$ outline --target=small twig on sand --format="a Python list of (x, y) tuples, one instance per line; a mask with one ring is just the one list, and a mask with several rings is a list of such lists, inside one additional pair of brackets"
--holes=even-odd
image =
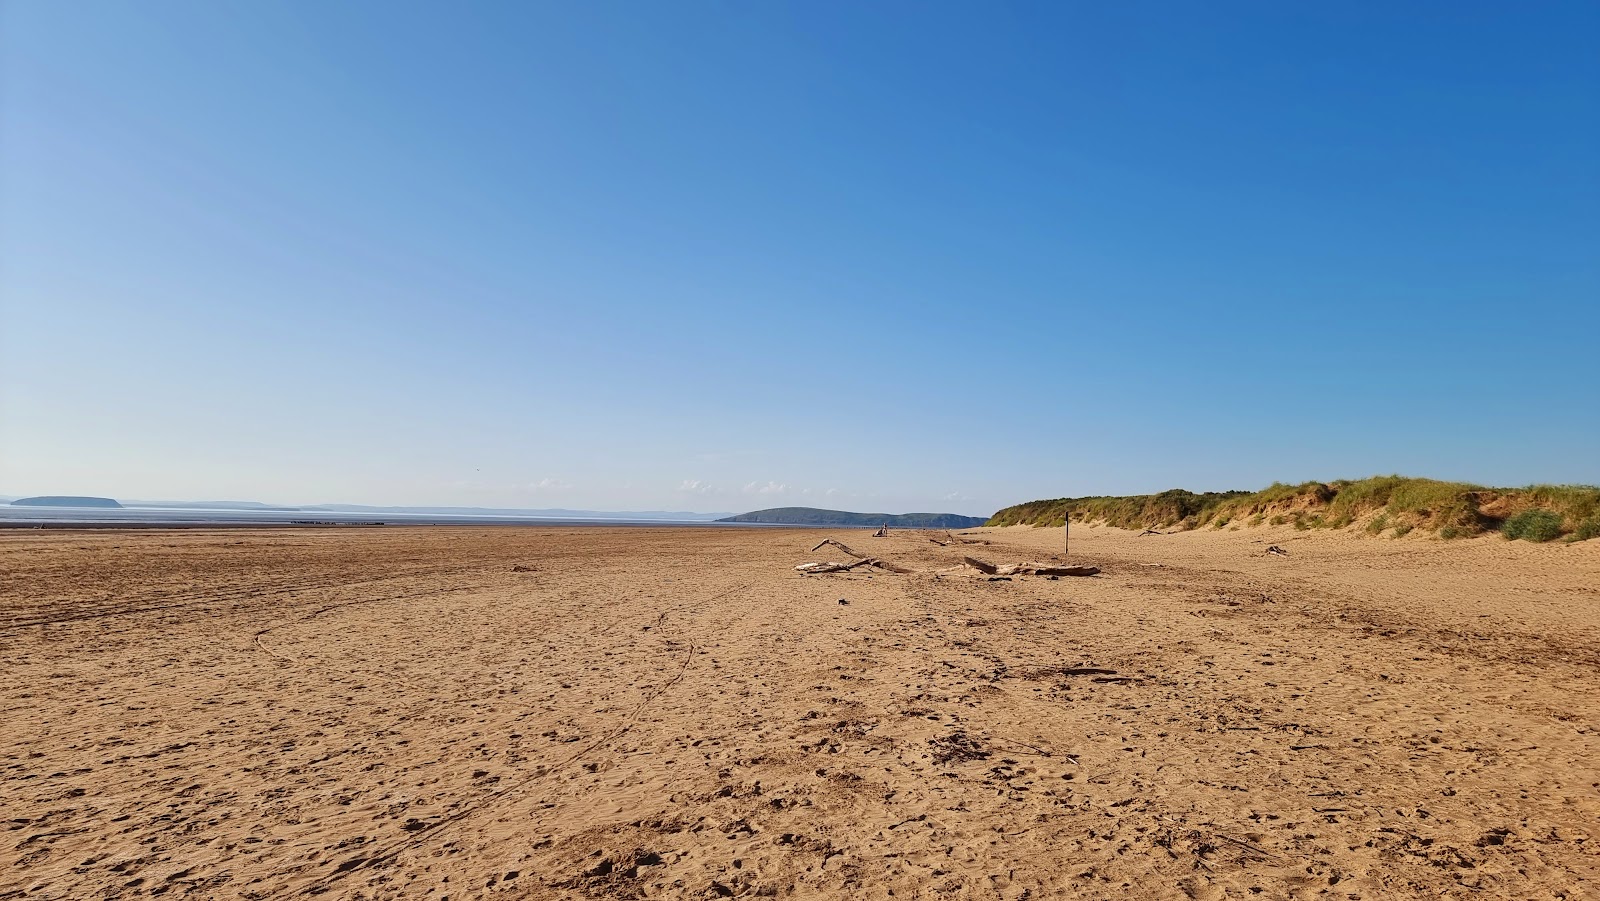
[(1019, 746), (1039, 756), (1050, 757), (1055, 756), (1053, 752), (1028, 743), (1013, 739), (1005, 738), (990, 738), (991, 742), (995, 742)]
[(1213, 830), (1212, 834), (1219, 838), (1245, 848), (1263, 856), (1277, 858), (1282, 857), (1248, 842), (1233, 838), (1227, 835)]

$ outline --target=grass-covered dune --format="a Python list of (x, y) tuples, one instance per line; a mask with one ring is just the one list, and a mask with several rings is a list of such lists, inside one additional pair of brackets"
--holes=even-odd
[(1564, 537), (1572, 541), (1600, 537), (1600, 486), (1542, 486), (1498, 488), (1393, 475), (1362, 479), (1289, 485), (1277, 483), (1263, 490), (1195, 493), (1180, 489), (1140, 496), (1067, 498), (1033, 501), (1001, 509), (987, 525), (1061, 526), (1069, 514), (1074, 522), (1100, 523), (1130, 529), (1174, 529), (1223, 528), (1292, 524), (1297, 528), (1360, 528), (1368, 534), (1401, 537), (1417, 529), (1451, 539), (1498, 531), (1510, 538), (1546, 541)]

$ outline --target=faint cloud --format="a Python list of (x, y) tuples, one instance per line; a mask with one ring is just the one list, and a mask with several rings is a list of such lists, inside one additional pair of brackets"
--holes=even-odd
[(742, 490), (744, 494), (767, 495), (779, 495), (788, 493), (790, 489), (788, 485), (770, 480), (764, 483), (754, 481), (745, 485)]
[(719, 450), (692, 454), (692, 459), (698, 462), (713, 463), (719, 463), (751, 456), (754, 452), (747, 450)]
[(697, 479), (685, 479), (680, 484), (677, 490), (681, 492), (697, 494), (707, 494), (711, 493), (715, 490), (712, 484), (706, 481)]
[(954, 491), (941, 497), (941, 500), (946, 501), (969, 501), (973, 498), (962, 494), (958, 491)]
[(549, 477), (530, 483), (526, 486), (528, 490), (537, 492), (540, 491), (553, 491), (567, 489), (573, 487), (570, 483), (558, 478), (547, 478)]

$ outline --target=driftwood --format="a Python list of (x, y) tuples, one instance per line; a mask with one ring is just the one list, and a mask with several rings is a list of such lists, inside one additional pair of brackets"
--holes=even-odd
[(806, 574), (817, 574), (848, 571), (863, 566), (869, 566), (904, 575), (913, 571), (872, 556), (859, 553), (841, 542), (833, 539), (826, 539), (811, 549), (814, 551), (830, 545), (857, 559), (849, 564), (831, 562), (819, 563), (804, 563), (795, 567), (797, 571)]
[(1167, 533), (1156, 530), (1147, 528), (1147, 529), (1140, 533), (1139, 537), (1143, 537), (1147, 535), (1162, 535)]
[[(1046, 576), (1091, 576), (1102, 572), (1097, 566), (1056, 566), (1030, 562), (1014, 564), (996, 565), (968, 556), (962, 558), (965, 565), (985, 575), (1004, 577), (1025, 575)], [(809, 562), (795, 566), (796, 571), (805, 574), (817, 574), (847, 572), (860, 567), (872, 567), (899, 574), (908, 574), (914, 571), (876, 557), (859, 552), (832, 538), (824, 540), (810, 550), (816, 551), (826, 546), (832, 546), (855, 559), (848, 563), (832, 562)], [(936, 576), (950, 570), (935, 571)]]
[(868, 560), (859, 560), (848, 564), (833, 562), (810, 562), (797, 565), (794, 569), (803, 574), (818, 574), (848, 571), (857, 567), (868, 565)]
[(1288, 556), (1288, 552), (1284, 549), (1275, 545), (1271, 545), (1266, 549), (1265, 554), (1279, 556)]
[(994, 565), (970, 556), (964, 556), (963, 562), (982, 573), (992, 575), (998, 573), (998, 567)]
[(1090, 566), (1054, 566), (1032, 563), (1023, 563), (1007, 566), (998, 567), (999, 574), (1004, 575), (1070, 576), (1092, 576), (1102, 572), (1098, 567)]
[(810, 562), (797, 565), (794, 569), (803, 574), (819, 574), (849, 571), (859, 567), (873, 567), (900, 574), (907, 574), (913, 571), (874, 557), (866, 557), (849, 563), (830, 562)]
[(1017, 575), (1060, 576), (1091, 576), (1102, 572), (1098, 567), (1088, 566), (1052, 566), (1035, 563), (1025, 563), (1002, 565), (991, 564), (973, 557), (967, 556), (962, 559), (967, 565), (986, 575), (1012, 576)]

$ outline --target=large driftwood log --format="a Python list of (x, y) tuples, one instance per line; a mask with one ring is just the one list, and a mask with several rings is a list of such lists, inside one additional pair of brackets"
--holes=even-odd
[(845, 572), (861, 566), (869, 565), (870, 560), (859, 560), (848, 564), (835, 562), (810, 562), (797, 565), (794, 569), (803, 574), (818, 574), (838, 572)]
[[(1011, 576), (1018, 575), (1057, 576), (1091, 576), (1102, 572), (1097, 566), (1057, 566), (1028, 562), (1015, 564), (995, 565), (974, 557), (964, 556), (963, 561), (965, 565), (987, 575)], [(849, 563), (827, 562), (813, 562), (796, 565), (795, 570), (804, 574), (818, 574), (850, 571), (859, 567), (868, 566), (899, 574), (908, 574), (914, 571), (876, 557), (860, 553), (832, 538), (824, 540), (811, 549), (815, 551), (830, 545), (857, 559)]]
[(995, 575), (1088, 576), (1097, 574), (1102, 570), (1092, 566), (1055, 566), (1033, 563), (1022, 563), (997, 566), (967, 555), (963, 560), (967, 565), (987, 575)]
[(826, 562), (813, 562), (800, 564), (795, 567), (796, 571), (805, 574), (819, 574), (849, 571), (859, 567), (872, 567), (899, 574), (907, 574), (913, 571), (873, 557), (867, 557), (850, 563)]
[(1098, 574), (1102, 571), (1098, 567), (1090, 566), (1054, 566), (1032, 563), (1024, 563), (998, 567), (998, 574), (1003, 575), (1073, 576), (1090, 576)]
[(963, 562), (985, 574), (993, 575), (997, 573), (998, 568), (994, 565), (970, 556), (963, 556)]

